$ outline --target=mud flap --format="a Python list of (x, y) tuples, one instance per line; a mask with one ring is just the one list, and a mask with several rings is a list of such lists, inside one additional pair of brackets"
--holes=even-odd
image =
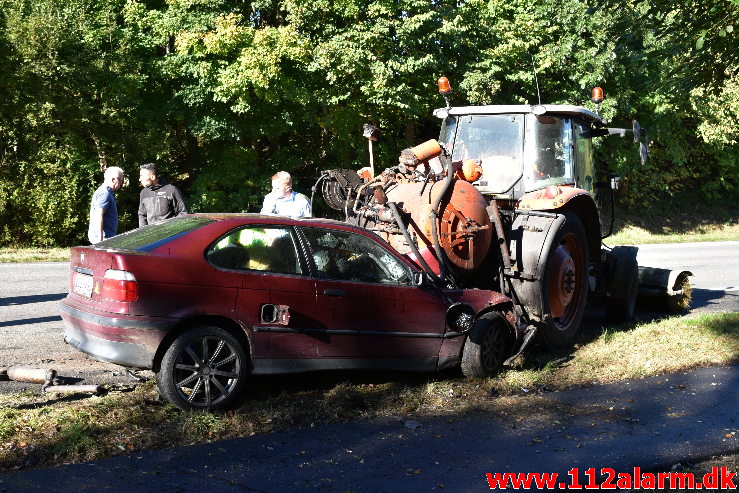
[(536, 321), (542, 321), (544, 309), (543, 305), (543, 277), (546, 271), (546, 258), (556, 235), (564, 221), (566, 216), (548, 213), (524, 213), (517, 216), (513, 223), (509, 238), (509, 244), (511, 259), (511, 271), (508, 275), (519, 302), (526, 307), (529, 317)]

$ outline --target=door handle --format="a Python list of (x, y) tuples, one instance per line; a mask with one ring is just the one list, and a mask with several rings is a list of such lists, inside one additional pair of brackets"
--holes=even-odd
[(323, 294), (328, 296), (343, 297), (347, 296), (347, 294), (344, 290), (336, 289), (327, 289), (325, 290), (324, 290)]

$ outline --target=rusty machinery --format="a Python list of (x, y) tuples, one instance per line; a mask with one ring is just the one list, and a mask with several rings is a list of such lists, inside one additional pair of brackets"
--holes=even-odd
[[(606, 247), (601, 241), (613, 231), (613, 191), (618, 188), (618, 176), (610, 172), (602, 181), (597, 178), (591, 140), (608, 135), (632, 136), (643, 164), (647, 158), (648, 133), (634, 120), (630, 128), (609, 128), (599, 114), (582, 107), (566, 105), (500, 105), (453, 107), (449, 103), (450, 85), (446, 78), (439, 79), (439, 89), (448, 104), (433, 113), (443, 121), (439, 138), (402, 151), (397, 164), (375, 175), (373, 170), (334, 169), (323, 172), (313, 190), (320, 190), (328, 206), (344, 213), (344, 220), (372, 229), (434, 277), (449, 287), (498, 289), (513, 299), (531, 340), (536, 332), (549, 348), (568, 344), (579, 328), (589, 293), (605, 297), (608, 316), (621, 322), (633, 316), (637, 292), (665, 298), (673, 310), (686, 310), (690, 300), (689, 272), (637, 267), (635, 247)], [(601, 88), (594, 88), (591, 100), (597, 107), (604, 98)], [(610, 203), (611, 219), (602, 227), (603, 203)]]

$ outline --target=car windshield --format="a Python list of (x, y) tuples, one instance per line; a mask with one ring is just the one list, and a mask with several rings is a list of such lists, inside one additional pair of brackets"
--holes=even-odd
[(182, 235), (215, 221), (208, 218), (196, 216), (183, 216), (170, 219), (161, 223), (145, 226), (113, 237), (96, 244), (95, 246), (99, 246), (107, 248), (128, 250), (144, 252), (148, 252)]

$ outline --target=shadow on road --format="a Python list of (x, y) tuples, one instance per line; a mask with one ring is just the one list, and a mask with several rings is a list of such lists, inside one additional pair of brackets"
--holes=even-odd
[(50, 316), (46, 317), (41, 317), (25, 319), (15, 320), (0, 322), (0, 327), (6, 327), (27, 325), (50, 322), (54, 322), (56, 321), (61, 322), (62, 320), (60, 316)]
[(52, 294), (34, 295), (27, 296), (23, 296), (0, 298), (0, 306), (24, 305), (27, 304), (49, 302), (58, 301), (66, 297), (68, 293), (56, 293)]
[(739, 293), (720, 290), (696, 289), (692, 289), (692, 297), (691, 308), (694, 309), (704, 308), (709, 306), (718, 304), (721, 302), (725, 302), (728, 300), (735, 300), (733, 301), (729, 301), (729, 305), (735, 306), (737, 298), (739, 298)]

